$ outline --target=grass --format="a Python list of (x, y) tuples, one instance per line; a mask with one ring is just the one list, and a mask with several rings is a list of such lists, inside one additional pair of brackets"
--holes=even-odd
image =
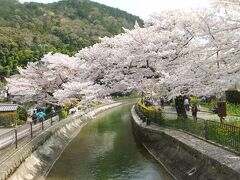
[[(239, 115), (240, 117), (240, 104), (236, 104), (228, 103), (226, 105), (227, 114), (228, 116)], [(205, 107), (209, 109), (209, 111), (213, 111), (215, 107), (216, 109), (217, 105), (217, 101), (215, 100), (210, 101), (212, 102), (207, 103), (199, 102), (201, 106)]]

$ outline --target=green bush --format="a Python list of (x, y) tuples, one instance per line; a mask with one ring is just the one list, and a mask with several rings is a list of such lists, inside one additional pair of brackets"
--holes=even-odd
[(217, 100), (214, 99), (212, 100), (208, 103), (204, 104), (203, 106), (207, 107), (210, 111), (213, 111), (217, 106)]
[(51, 113), (52, 107), (53, 106), (48, 106), (45, 110), (46, 115), (47, 114)]
[(226, 91), (226, 98), (229, 103), (234, 104), (240, 104), (240, 92), (236, 91)]
[(68, 116), (68, 112), (64, 110), (60, 111), (60, 119), (63, 119), (67, 117)]
[(20, 107), (17, 109), (18, 119), (25, 122), (27, 121), (28, 114), (27, 111), (25, 107)]
[(200, 104), (200, 102), (198, 98), (194, 96), (193, 95), (190, 99), (190, 103), (193, 104)]
[(25, 123), (25, 121), (21, 120), (17, 120), (16, 123), (18, 125), (24, 125)]
[(0, 114), (0, 126), (6, 127), (10, 127), (14, 126), (18, 118), (18, 114), (14, 112), (10, 112), (12, 113), (4, 113)]
[(69, 111), (72, 107), (72, 105), (70, 104), (65, 104), (63, 108), (63, 110), (67, 112), (67, 116), (68, 115)]
[(227, 103), (227, 114), (230, 115), (240, 115), (240, 104), (235, 104)]

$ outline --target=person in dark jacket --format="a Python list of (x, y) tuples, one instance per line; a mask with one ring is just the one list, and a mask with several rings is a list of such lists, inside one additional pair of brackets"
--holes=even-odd
[(193, 119), (196, 120), (197, 120), (197, 116), (198, 108), (196, 104), (193, 104), (192, 109), (191, 107)]

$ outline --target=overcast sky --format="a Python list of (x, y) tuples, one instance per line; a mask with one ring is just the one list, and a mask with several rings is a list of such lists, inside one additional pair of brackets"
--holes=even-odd
[[(144, 19), (145, 19), (149, 16), (148, 15), (154, 12), (158, 12), (163, 10), (172, 9), (186, 9), (195, 8), (201, 6), (206, 6), (208, 0), (94, 0), (94, 1), (110, 6), (119, 8), (135, 15), (137, 15)], [(27, 2), (32, 1), (45, 3), (56, 2), (60, 0), (20, 0), (20, 2)]]

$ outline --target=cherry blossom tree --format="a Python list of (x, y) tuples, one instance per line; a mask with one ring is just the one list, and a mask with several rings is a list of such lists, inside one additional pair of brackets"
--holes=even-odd
[(129, 30), (125, 29), (125, 32), (112, 38), (102, 38), (101, 42), (92, 46), (81, 50), (74, 57), (58, 54), (53, 55), (49, 54), (44, 57), (39, 63), (30, 63), (26, 69), (20, 69), (20, 76), (9, 79), (10, 92), (22, 92), (27, 100), (33, 99), (37, 101), (43, 98), (45, 102), (59, 103), (63, 103), (66, 98), (76, 97), (86, 101), (96, 98), (101, 98), (117, 92), (129, 92), (136, 88), (139, 91), (154, 91), (166, 96), (170, 99), (177, 96), (189, 95), (206, 96), (215, 95), (231, 88), (240, 89), (239, 85), (240, 79), (239, 49), (240, 37), (239, 31), (240, 25), (240, 11), (238, 1), (233, 0), (229, 1), (216, 0), (214, 4), (205, 9), (185, 12), (181, 11), (167, 11), (160, 14), (154, 14), (150, 19), (145, 22), (145, 27), (141, 28), (136, 24), (134, 30)]
[(7, 79), (10, 94), (15, 96), (20, 94), (20, 99), (17, 99), (22, 103), (26, 102), (35, 101), (33, 102), (56, 104), (59, 102), (53, 95), (54, 92), (62, 87), (63, 84), (68, 82), (71, 78), (75, 77), (79, 73), (77, 68), (81, 65), (76, 61), (76, 58), (73, 58), (66, 55), (60, 54), (54, 54), (48, 53), (50, 54), (45, 55), (40, 62), (29, 63), (26, 68), (19, 68), (19, 72), (20, 74), (14, 77)]

